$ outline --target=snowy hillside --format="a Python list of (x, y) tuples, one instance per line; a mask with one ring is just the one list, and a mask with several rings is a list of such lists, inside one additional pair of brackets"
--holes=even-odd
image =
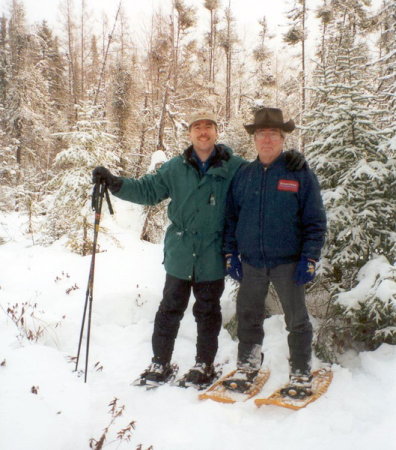
[[(33, 246), (31, 237), (22, 233), (27, 228), (24, 219), (14, 215), (0, 216), (0, 235), (5, 242), (0, 247), (0, 450), (89, 450), (91, 438), (99, 441), (104, 429), (110, 425), (103, 449), (147, 449), (152, 446), (154, 450), (305, 450), (396, 449), (396, 346), (383, 345), (376, 352), (346, 355), (342, 366), (333, 366), (334, 380), (327, 393), (315, 403), (298, 412), (270, 406), (256, 407), (252, 400), (242, 404), (228, 405), (198, 400), (196, 390), (165, 386), (150, 392), (129, 385), (150, 362), (153, 320), (161, 295), (165, 276), (162, 264), (162, 246), (139, 241), (141, 224), (140, 208), (114, 199), (116, 217), (110, 218), (106, 210), (103, 224), (120, 243), (119, 247), (109, 238), (101, 234), (98, 241), (106, 251), (97, 255), (88, 382), (74, 372), (74, 364), (68, 359), (76, 354), (89, 268), (91, 258), (72, 254), (59, 242), (49, 247)], [(274, 316), (265, 322), (265, 363), (273, 372), (262, 393), (266, 395), (287, 380), (288, 374), (286, 333), (282, 316)], [(196, 327), (189, 305), (177, 339), (174, 358), (183, 374), (194, 363)], [(224, 372), (234, 368), (236, 357), (236, 344), (226, 331), (222, 329), (216, 362), (225, 363)], [(228, 284), (222, 302), (225, 320), (233, 314), (234, 303), (230, 299), (231, 285)], [(117, 441), (117, 436), (131, 421), (135, 421), (130, 440)], [(124, 405), (123, 413), (112, 422), (109, 403), (118, 398), (113, 415)], [(78, 368), (84, 368), (85, 355), (84, 351)], [(25, 333), (30, 331), (34, 340), (28, 340)], [(315, 359), (314, 369), (322, 364)]]

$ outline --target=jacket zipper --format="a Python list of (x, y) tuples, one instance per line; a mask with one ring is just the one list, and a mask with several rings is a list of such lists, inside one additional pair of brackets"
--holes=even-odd
[(267, 173), (268, 167), (263, 167), (263, 173), (261, 177), (260, 194), (260, 231), (259, 229), (260, 235), (260, 247), (261, 253), (263, 256), (265, 262), (266, 258), (264, 248), (264, 241), (263, 243), (264, 238), (265, 208), (267, 188)]

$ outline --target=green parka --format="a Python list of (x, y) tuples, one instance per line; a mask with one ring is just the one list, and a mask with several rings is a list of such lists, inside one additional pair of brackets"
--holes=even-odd
[(171, 223), (166, 232), (164, 246), (164, 263), (166, 272), (178, 278), (187, 280), (194, 278), (196, 282), (211, 281), (223, 278), (225, 274), (224, 257), (222, 253), (222, 244), (226, 198), (228, 188), (235, 173), (240, 166), (246, 163), (243, 159), (232, 154), (232, 150), (224, 145), (218, 144), (212, 163), (206, 173), (202, 176), (192, 155), (192, 150), (191, 146), (181, 155), (175, 157), (162, 165), (155, 174), (148, 174), (139, 179), (127, 178), (122, 178), (123, 183), (120, 190), (114, 195), (121, 199), (144, 205), (154, 205), (168, 198), (171, 200), (168, 206), (168, 216)]

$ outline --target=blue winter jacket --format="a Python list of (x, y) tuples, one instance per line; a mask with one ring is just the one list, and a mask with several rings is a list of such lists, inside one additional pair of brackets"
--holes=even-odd
[(227, 197), (226, 218), (224, 237), (224, 253), (239, 252), (243, 261), (255, 267), (271, 267), (299, 260), (303, 256), (318, 260), (324, 243), (326, 228), (326, 218), (317, 178), (307, 165), (300, 171), (289, 171), (286, 166), (283, 152), (276, 160), (267, 167), (257, 159), (249, 164), (241, 167), (235, 175)]

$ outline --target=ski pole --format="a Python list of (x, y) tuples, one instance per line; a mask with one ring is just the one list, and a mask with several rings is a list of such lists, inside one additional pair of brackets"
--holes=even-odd
[(110, 200), (107, 187), (104, 182), (97, 182), (94, 187), (92, 195), (92, 208), (95, 212), (94, 231), (94, 235), (92, 253), (90, 268), (85, 301), (82, 321), (79, 340), (75, 371), (77, 371), (79, 361), (86, 318), (87, 309), (88, 307), (88, 323), (87, 332), (86, 353), (85, 368), (84, 383), (87, 379), (89, 351), (91, 324), (94, 280), (95, 260), (101, 215), (103, 199), (106, 195), (106, 199), (110, 213), (110, 214), (114, 214), (114, 212)]

